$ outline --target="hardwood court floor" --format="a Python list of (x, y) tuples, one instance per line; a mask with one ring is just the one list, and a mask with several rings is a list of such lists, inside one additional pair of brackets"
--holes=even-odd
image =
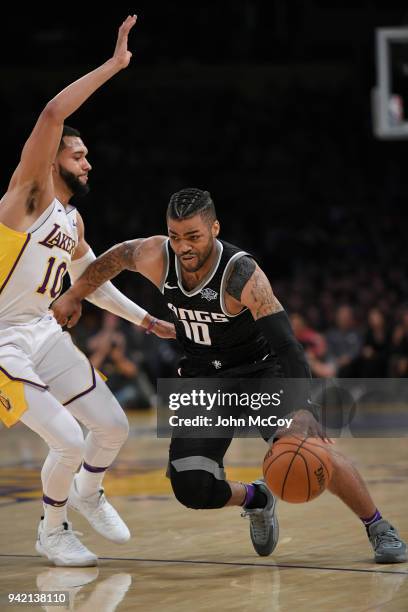
[[(261, 558), (254, 553), (248, 536), (248, 522), (241, 518), (238, 507), (215, 511), (196, 511), (185, 509), (173, 499), (165, 473), (168, 441), (155, 439), (151, 419), (132, 418), (132, 434), (105, 483), (107, 494), (128, 524), (133, 534), (131, 541), (123, 546), (113, 544), (97, 535), (81, 517), (72, 512), (74, 527), (85, 534), (81, 540), (101, 558), (99, 568), (54, 568), (34, 550), (35, 534), (41, 510), (39, 472), (46, 446), (22, 425), (0, 432), (0, 594), (0, 610), (17, 609), (6, 604), (4, 593), (68, 590), (71, 609), (86, 612), (130, 611), (203, 612), (211, 611), (298, 612), (406, 612), (408, 608), (408, 564), (382, 566), (372, 563), (372, 552), (360, 523), (348, 509), (328, 493), (306, 505), (279, 504), (280, 541), (272, 557)], [(408, 446), (406, 439), (344, 439), (337, 442), (337, 447), (354, 458), (383, 514), (408, 538), (408, 480), (407, 476)], [(234, 440), (226, 460), (228, 476), (233, 479), (250, 480), (259, 476), (259, 467), (266, 445), (260, 440)], [(41, 609), (39, 605), (20, 605), (18, 609)]]

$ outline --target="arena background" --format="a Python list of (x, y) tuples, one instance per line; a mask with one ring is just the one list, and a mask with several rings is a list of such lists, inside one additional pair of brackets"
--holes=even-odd
[[(68, 121), (82, 131), (92, 165), (91, 194), (78, 204), (86, 223), (87, 238), (97, 253), (124, 239), (166, 232), (164, 209), (172, 192), (189, 185), (210, 190), (216, 204), (223, 238), (257, 255), (288, 312), (304, 317), (295, 321), (298, 336), (308, 349), (316, 376), (407, 376), (408, 330), (405, 232), (408, 179), (405, 161), (407, 142), (381, 142), (373, 137), (370, 94), (375, 81), (374, 28), (402, 25), (407, 13), (400, 2), (359, 1), (347, 8), (340, 2), (276, 2), (150, 3), (135, 7), (140, 16), (129, 43), (134, 55), (130, 69), (113, 80)], [(20, 149), (43, 105), (66, 83), (109, 56), (114, 40), (114, 29), (124, 11), (114, 9), (87, 16), (70, 11), (63, 15), (40, 11), (4, 19), (2, 28), (1, 111), (3, 122), (1, 154), (3, 191), (18, 160)], [(171, 370), (173, 348), (159, 349), (166, 354), (155, 360), (156, 341), (136, 337), (125, 353), (147, 370), (150, 380)], [(165, 313), (154, 289), (134, 274), (124, 274), (115, 282), (126, 294), (161, 316)], [(98, 328), (101, 312), (86, 315), (74, 334), (84, 350), (92, 354), (86, 338)], [(380, 347), (368, 330), (371, 308), (379, 308), (384, 316)], [(149, 355), (146, 362), (138, 350), (146, 348)]]
[[(400, 2), (359, 1), (346, 8), (341, 2), (276, 2), (148, 3), (134, 9), (140, 16), (130, 44), (134, 54), (130, 69), (114, 79), (67, 122), (81, 130), (92, 162), (91, 194), (77, 204), (86, 222), (87, 238), (97, 254), (124, 239), (166, 232), (164, 209), (172, 192), (189, 185), (210, 190), (222, 225), (222, 237), (258, 256), (281, 302), (295, 318), (296, 333), (307, 348), (316, 376), (406, 376), (408, 355), (407, 256), (405, 245), (408, 181), (405, 161), (407, 142), (381, 142), (373, 137), (370, 94), (375, 81), (374, 28), (402, 25), (407, 13)], [(66, 83), (108, 57), (114, 41), (114, 30), (124, 11), (114, 9), (87, 16), (70, 10), (63, 15), (40, 11), (4, 19), (2, 28), (1, 111), (3, 122), (1, 154), (3, 191), (18, 160), (20, 149), (43, 105)], [(133, 332), (125, 354), (147, 372), (151, 381), (172, 371), (175, 347), (160, 348), (155, 358), (158, 343)], [(124, 274), (115, 281), (124, 292), (156, 314), (166, 315), (156, 291), (134, 274)], [(102, 313), (88, 309), (74, 334), (84, 351), (93, 355), (87, 339), (99, 328)], [(379, 329), (380, 344), (369, 327)], [(381, 310), (382, 315), (368, 314), (373, 307)], [(119, 323), (121, 331), (129, 332), (129, 326)]]

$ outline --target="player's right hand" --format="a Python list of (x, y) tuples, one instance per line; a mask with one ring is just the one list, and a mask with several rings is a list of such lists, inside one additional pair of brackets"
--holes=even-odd
[(68, 329), (75, 326), (81, 317), (82, 309), (81, 301), (69, 290), (59, 298), (52, 304), (51, 309), (57, 322), (62, 326), (67, 325)]
[(129, 15), (121, 25), (119, 28), (117, 40), (112, 60), (113, 59), (117, 64), (120, 69), (126, 68), (129, 64), (132, 54), (128, 49), (128, 35), (130, 31), (135, 24), (137, 19), (137, 15)]

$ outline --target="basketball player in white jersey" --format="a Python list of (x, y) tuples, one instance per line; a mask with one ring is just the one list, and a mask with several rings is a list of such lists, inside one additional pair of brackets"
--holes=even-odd
[[(80, 542), (67, 519), (67, 505), (82, 513), (97, 531), (117, 544), (127, 541), (130, 536), (128, 528), (105, 497), (101, 483), (106, 470), (112, 463), (127, 437), (128, 427), (126, 416), (100, 376), (57, 323), (48, 307), (61, 291), (64, 274), (68, 271), (72, 281), (76, 279), (95, 257), (85, 240), (82, 218), (69, 203), (71, 196), (87, 192), (88, 173), (92, 167), (87, 160), (87, 150), (77, 131), (64, 126), (64, 120), (83, 104), (92, 93), (129, 64), (131, 55), (127, 47), (128, 35), (137, 18), (129, 15), (120, 27), (113, 56), (99, 67), (68, 86), (46, 105), (23, 149), (20, 162), (0, 203), (0, 417), (7, 427), (20, 420), (44, 439), (50, 449), (42, 470), (44, 517), (40, 520), (36, 550), (57, 565), (85, 566), (97, 564), (97, 557)], [(107, 283), (93, 294), (90, 301), (164, 338), (174, 337), (174, 326), (154, 318), (124, 296), (111, 283)], [(85, 441), (77, 419), (90, 430)]]

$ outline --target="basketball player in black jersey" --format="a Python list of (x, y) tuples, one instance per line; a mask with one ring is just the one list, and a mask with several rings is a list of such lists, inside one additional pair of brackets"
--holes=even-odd
[[(278, 365), (287, 378), (310, 378), (310, 372), (302, 347), (295, 339), (287, 315), (273, 292), (267, 277), (250, 255), (218, 238), (220, 227), (216, 218), (214, 205), (209, 193), (198, 189), (184, 189), (172, 196), (167, 211), (169, 237), (161, 236), (132, 240), (115, 246), (95, 260), (67, 292), (53, 304), (53, 309), (58, 323), (72, 327), (80, 317), (82, 299), (126, 268), (139, 272), (159, 288), (175, 318), (177, 337), (184, 351), (179, 375), (189, 377), (273, 377)], [(192, 439), (172, 438), (169, 454), (169, 475), (176, 498), (187, 507), (197, 509), (213, 509), (231, 505), (243, 506), (243, 515), (249, 517), (251, 538), (258, 555), (269, 555), (275, 548), (278, 538), (278, 525), (275, 512), (276, 501), (262, 480), (247, 484), (225, 480), (222, 460), (232, 439), (196, 438)], [(379, 563), (403, 562), (407, 559), (406, 546), (394, 528), (383, 518), (373, 502), (364, 482), (350, 461), (328, 445), (333, 464), (333, 476), (328, 489), (340, 498), (363, 522)], [(309, 408), (306, 395), (299, 398), (299, 409), (293, 415), (291, 431), (325, 439), (318, 424)]]

